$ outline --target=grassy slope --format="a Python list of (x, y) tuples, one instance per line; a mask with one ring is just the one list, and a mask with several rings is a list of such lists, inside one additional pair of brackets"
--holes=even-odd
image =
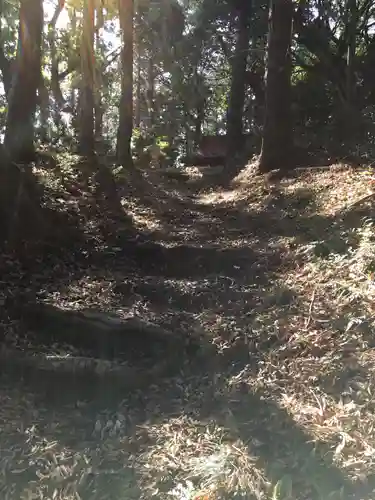
[(47, 388), (3, 379), (0, 390), (1, 409), (0, 498), (110, 499), (151, 498), (205, 499), (228, 498), (305, 499), (351, 498), (371, 500), (375, 496), (374, 338), (375, 253), (373, 219), (375, 209), (372, 197), (359, 201), (372, 192), (372, 171), (337, 166), (325, 169), (301, 171), (298, 178), (275, 182), (253, 176), (251, 167), (237, 179), (235, 187), (229, 191), (207, 190), (197, 193), (193, 185), (179, 193), (170, 184), (142, 200), (128, 194), (123, 201), (136, 226), (166, 244), (183, 243), (187, 248), (178, 265), (169, 263), (161, 274), (148, 269), (143, 276), (132, 276), (132, 295), (127, 303), (112, 292), (121, 272), (119, 268), (92, 269), (56, 292), (56, 286), (49, 291), (58, 301), (96, 303), (115, 310), (127, 307), (151, 318), (161, 318), (169, 325), (201, 336), (208, 345), (214, 345), (219, 355), (197, 366), (186, 363), (178, 377), (158, 382), (143, 393), (126, 394), (111, 408), (96, 402), (77, 403), (77, 396), (58, 405), (62, 391), (69, 393), (69, 387), (57, 388), (54, 401), (45, 398)]

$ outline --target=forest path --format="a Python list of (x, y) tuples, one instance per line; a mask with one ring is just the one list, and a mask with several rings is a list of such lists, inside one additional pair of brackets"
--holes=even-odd
[[(168, 376), (152, 378), (140, 388), (132, 377), (125, 391), (104, 377), (100, 385), (89, 378), (81, 382), (77, 376), (45, 374), (38, 378), (26, 373), (22, 378), (2, 376), (0, 382), (1, 411), (0, 494), (4, 498), (80, 499), (193, 499), (274, 498), (320, 500), (324, 498), (373, 499), (371, 474), (373, 467), (367, 451), (375, 442), (370, 430), (372, 418), (364, 392), (358, 393), (348, 406), (340, 398), (354, 378), (364, 384), (373, 359), (360, 332), (355, 338), (345, 327), (337, 337), (337, 320), (351, 317), (355, 309), (342, 313), (330, 288), (318, 294), (316, 284), (324, 285), (335, 272), (342, 282), (343, 267), (328, 268), (331, 261), (325, 260), (323, 244), (330, 250), (337, 242), (331, 238), (347, 233), (346, 222), (324, 212), (326, 198), (331, 201), (338, 182), (336, 172), (321, 177), (289, 180), (283, 186), (271, 185), (262, 177), (253, 177), (245, 189), (200, 189), (197, 184), (160, 183), (158, 175), (139, 192), (122, 194), (124, 206), (141, 238), (130, 243), (118, 233), (107, 233), (89, 259), (62, 268), (58, 273), (40, 276), (33, 285), (39, 298), (47, 299), (51, 305), (74, 309), (87, 308), (123, 317), (136, 316), (187, 340), (185, 352), (161, 350), (152, 362), (156, 364), (164, 357), (173, 359), (176, 370)], [(348, 371), (340, 353), (351, 346), (356, 338), (367, 364)], [(340, 438), (347, 421), (355, 431), (346, 428), (351, 440), (342, 448)], [(348, 172), (347, 191), (353, 193), (354, 178)], [(49, 350), (57, 352), (63, 346), (51, 346)], [(195, 349), (187, 348), (194, 339)]]

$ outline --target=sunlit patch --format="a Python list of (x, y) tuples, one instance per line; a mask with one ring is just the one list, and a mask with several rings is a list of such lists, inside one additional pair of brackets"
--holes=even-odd
[[(160, 425), (145, 425), (140, 432), (143, 440), (147, 435), (148, 443), (140, 457), (141, 473), (144, 477), (147, 491), (168, 494), (173, 498), (184, 499), (206, 499), (228, 497), (235, 495), (245, 496), (252, 495), (260, 499), (261, 490), (268, 485), (261, 469), (257, 467), (255, 458), (250, 454), (248, 445), (231, 437), (230, 431), (217, 425), (214, 421), (200, 422), (186, 416), (182, 416), (170, 420)], [(164, 490), (163, 484), (169, 484), (168, 491)]]

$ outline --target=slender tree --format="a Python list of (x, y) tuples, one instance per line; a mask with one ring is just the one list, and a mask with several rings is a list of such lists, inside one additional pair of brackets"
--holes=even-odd
[(65, 103), (64, 97), (60, 87), (59, 76), (59, 61), (57, 56), (56, 39), (56, 25), (65, 4), (65, 0), (59, 0), (56, 6), (51, 20), (48, 27), (48, 38), (50, 53), (50, 69), (51, 73), (50, 82), (50, 87), (54, 101), (53, 112), (53, 119), (57, 130), (61, 130), (61, 109), (64, 107)]
[(266, 105), (262, 147), (259, 165), (260, 170), (265, 172), (276, 169), (287, 169), (293, 165), (293, 142), (291, 100), (291, 74), (292, 68), (291, 53), (292, 23), (294, 6), (292, 0), (271, 0), (270, 11), (266, 71)]
[(347, 0), (346, 9), (347, 22), (346, 23), (346, 42), (347, 46), (346, 51), (346, 69), (345, 102), (342, 125), (342, 137), (344, 141), (350, 142), (355, 136), (358, 123), (358, 113), (355, 108), (355, 68), (356, 46), (358, 15), (358, 9), (357, 0)]
[(231, 157), (242, 146), (243, 130), (243, 118), (245, 98), (247, 61), (250, 41), (250, 23), (252, 8), (252, 0), (248, 0), (241, 2), (236, 2), (237, 6), (237, 35), (233, 58), (231, 64), (232, 75), (227, 116), (227, 127), (228, 153)]
[(131, 144), (131, 140), (133, 128), (133, 44), (134, 30), (133, 26), (134, 8), (133, 0), (119, 0), (119, 6), (120, 26), (122, 39), (121, 60), (121, 94), (119, 112), (119, 122), (117, 134), (117, 139), (116, 152), (118, 162), (124, 166), (132, 166)]
[(97, 10), (95, 30), (95, 51), (98, 55), (99, 62), (96, 64), (97, 78), (97, 84), (95, 90), (95, 110), (94, 108), (95, 120), (94, 135), (96, 143), (97, 144), (102, 141), (103, 131), (103, 119), (104, 115), (103, 98), (103, 93), (106, 87), (104, 73), (105, 75), (104, 48), (104, 44), (102, 40), (101, 31), (104, 25), (104, 21), (103, 2), (100, 2), (97, 6)]
[(35, 154), (34, 147), (34, 119), (37, 103), (37, 93), (41, 80), (41, 46), (43, 23), (43, 0), (21, 0), (19, 14), (19, 34), (17, 52), (12, 73), (12, 78), (8, 94), (8, 107), (4, 145), (5, 154), (9, 160), (16, 162), (28, 162), (33, 160)]
[(79, 150), (81, 154), (88, 157), (93, 155), (95, 147), (94, 128), (94, 109), (95, 105), (94, 92), (95, 63), (94, 46), (95, 12), (94, 0), (84, 0), (83, 15), (83, 26), (80, 52), (81, 50), (81, 83), (79, 104), (80, 108), (79, 131)]
[(152, 130), (155, 123), (155, 79), (154, 58), (153, 47), (152, 47), (149, 54), (149, 58), (147, 70), (147, 99), (149, 115), (149, 128)]

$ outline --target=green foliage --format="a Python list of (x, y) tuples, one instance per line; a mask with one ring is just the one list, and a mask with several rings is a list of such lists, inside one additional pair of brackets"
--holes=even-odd
[(163, 136), (159, 137), (157, 137), (155, 143), (156, 141), (156, 145), (163, 151), (170, 147), (170, 144), (167, 137)]
[[(202, 121), (201, 132), (211, 134), (225, 132), (228, 97), (231, 80), (233, 55), (236, 39), (235, 23), (240, 3), (232, 0), (136, 0), (134, 26), (135, 32), (134, 99), (137, 103), (136, 129), (140, 126), (139, 119), (148, 137), (166, 137), (161, 149), (166, 152), (176, 150), (184, 143), (194, 140), (198, 120)], [(375, 16), (375, 8), (362, 0), (358, 2), (359, 15), (357, 24), (353, 68), (355, 92), (353, 106), (358, 116), (355, 121), (356, 132), (349, 141), (341, 135), (350, 114), (345, 115), (347, 82), (348, 19), (345, 2), (333, 1), (326, 5), (316, 0), (307, 3), (296, 1), (295, 33), (293, 43), (293, 110), (297, 140), (316, 148), (349, 147), (371, 154), (375, 147), (375, 93), (374, 89), (375, 45), (371, 29)], [(63, 14), (67, 16), (67, 24), (55, 29), (54, 37), (60, 87), (64, 103), (56, 102), (56, 96), (51, 87), (51, 48), (46, 37), (43, 52), (42, 74), (49, 92), (47, 111), (48, 136), (55, 142), (61, 142), (63, 127), (58, 118), (64, 108), (65, 133), (74, 139), (76, 132), (75, 123), (79, 115), (80, 67), (80, 52), (83, 0), (67, 0)], [(94, 0), (97, 11), (97, 33), (95, 39), (96, 95), (104, 112), (102, 134), (113, 146), (116, 140), (120, 94), (119, 28), (117, 0)], [(255, 71), (262, 78), (268, 23), (268, 3), (261, 0), (255, 0), (253, 4), (248, 63), (248, 71)], [(19, 1), (3, 1), (1, 7), (0, 45), (9, 63), (14, 59), (17, 48), (19, 8)], [(262, 111), (252, 87), (248, 85), (246, 89), (246, 115), (244, 119), (247, 130), (253, 130), (254, 125), (262, 125)], [(141, 137), (135, 129), (133, 142), (136, 151)], [(56, 3), (50, 4), (46, 20), (50, 20)], [(257, 118), (254, 110), (257, 106), (261, 111)], [(4, 118), (4, 111), (0, 111), (0, 123)], [(38, 124), (38, 134), (43, 130)]]
[(1, 16), (0, 20), (1, 24), (1, 36), (0, 38), (4, 52), (5, 56), (10, 59), (15, 57), (17, 49), (18, 30), (19, 22), (19, 2), (15, 1), (1, 1)]

